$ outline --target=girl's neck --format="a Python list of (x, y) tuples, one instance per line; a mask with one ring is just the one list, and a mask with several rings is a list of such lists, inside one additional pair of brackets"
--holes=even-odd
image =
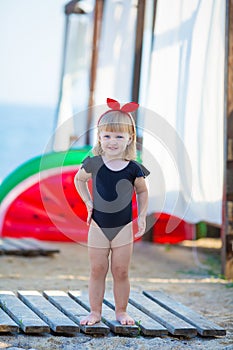
[(117, 158), (112, 157), (114, 158), (106, 157), (104, 154), (102, 157), (103, 161), (107, 167), (113, 170), (120, 170), (124, 168), (129, 162), (130, 161), (126, 160), (123, 158), (115, 157)]
[(104, 161), (105, 160), (109, 162), (112, 161), (117, 161), (115, 160), (120, 161), (126, 161), (124, 157), (123, 158), (123, 153), (122, 155), (112, 156), (104, 155), (103, 153), (102, 157)]

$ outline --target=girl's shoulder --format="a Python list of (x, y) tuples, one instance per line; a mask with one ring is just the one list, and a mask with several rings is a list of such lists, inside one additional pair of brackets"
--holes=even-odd
[(93, 157), (88, 156), (82, 161), (82, 165), (81, 168), (85, 168), (84, 169), (87, 173), (91, 173), (95, 171), (100, 166), (101, 162), (101, 157), (99, 156), (91, 156)]
[(141, 176), (145, 177), (149, 175), (150, 173), (150, 172), (144, 165), (140, 163), (135, 160), (131, 160), (130, 163), (132, 167), (134, 167), (135, 170), (138, 177), (142, 177)]

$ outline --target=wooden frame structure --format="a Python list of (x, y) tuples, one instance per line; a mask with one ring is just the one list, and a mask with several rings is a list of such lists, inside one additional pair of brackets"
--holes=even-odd
[(88, 111), (87, 123), (86, 144), (89, 145), (90, 143), (90, 133), (89, 131), (91, 126), (92, 120), (92, 112), (91, 107), (95, 104), (95, 100), (94, 98), (96, 82), (97, 70), (98, 61), (99, 49), (100, 38), (102, 25), (102, 20), (104, 4), (104, 0), (96, 0), (95, 4), (94, 23), (93, 35), (92, 50), (91, 68), (90, 81), (90, 87), (88, 105), (89, 110)]
[(233, 0), (226, 0), (226, 44), (225, 77), (225, 148), (224, 171), (223, 205), (223, 220), (221, 233), (222, 239), (222, 273), (228, 278), (233, 278)]

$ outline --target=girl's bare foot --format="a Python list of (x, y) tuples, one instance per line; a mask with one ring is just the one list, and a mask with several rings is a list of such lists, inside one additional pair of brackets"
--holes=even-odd
[(96, 323), (100, 322), (101, 318), (101, 314), (97, 312), (90, 312), (90, 314), (88, 315), (80, 321), (80, 324), (83, 325), (90, 325), (90, 326), (95, 324)]
[(134, 325), (135, 323), (135, 321), (125, 312), (119, 312), (117, 313), (116, 314), (116, 320), (120, 322), (123, 325)]

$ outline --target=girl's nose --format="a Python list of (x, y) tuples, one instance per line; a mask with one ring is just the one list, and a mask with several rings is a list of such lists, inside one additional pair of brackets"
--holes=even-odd
[(116, 144), (117, 142), (118, 141), (114, 138), (112, 138), (109, 140), (111, 144)]

